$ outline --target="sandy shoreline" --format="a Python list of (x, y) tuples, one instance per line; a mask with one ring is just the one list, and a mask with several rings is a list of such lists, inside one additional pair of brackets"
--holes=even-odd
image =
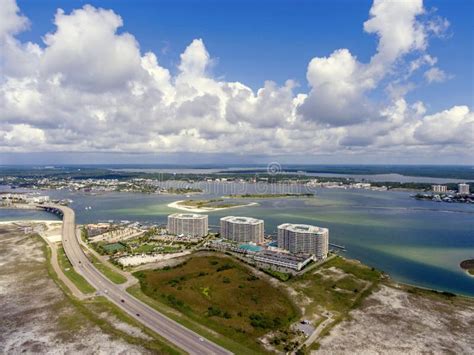
[(35, 230), (38, 225), (45, 225), (46, 227), (45, 229), (41, 228), (34, 231), (40, 234), (43, 238), (52, 243), (56, 243), (61, 242), (62, 236), (62, 220), (11, 220), (9, 221), (0, 221), (0, 225), (15, 225), (19, 227), (30, 228), (34, 226)]
[(21, 223), (22, 224), (34, 224), (43, 223), (48, 225), (56, 223), (62, 223), (62, 220), (9, 220), (5, 221), (0, 221), (0, 225), (9, 224)]
[(183, 211), (196, 213), (205, 212), (211, 212), (237, 208), (255, 206), (259, 204), (255, 202), (254, 202), (242, 205), (227, 207), (220, 208), (212, 207), (193, 208), (193, 207), (178, 205), (182, 202), (187, 201), (185, 200), (179, 200), (181, 201), (176, 201), (167, 205), (168, 207), (178, 209)]
[(124, 266), (136, 266), (149, 263), (163, 261), (172, 259), (184, 256), (191, 254), (191, 251), (184, 251), (182, 252), (166, 254), (139, 255), (124, 256), (118, 259), (119, 263)]

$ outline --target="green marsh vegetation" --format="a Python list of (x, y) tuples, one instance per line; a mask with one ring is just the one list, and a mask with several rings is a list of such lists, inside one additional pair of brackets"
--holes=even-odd
[(158, 270), (139, 271), (134, 274), (140, 281), (141, 291), (148, 297), (180, 312), (192, 320), (200, 323), (210, 329), (255, 351), (263, 351), (256, 339), (269, 331), (285, 328), (299, 317), (299, 311), (284, 292), (274, 287), (266, 280), (255, 275), (249, 268), (234, 260), (226, 257), (211, 256), (209, 257), (193, 257), (186, 262), (175, 267)]

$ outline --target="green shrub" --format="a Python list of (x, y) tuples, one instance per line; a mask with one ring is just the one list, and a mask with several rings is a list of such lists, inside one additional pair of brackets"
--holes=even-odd
[(215, 316), (220, 316), (222, 314), (222, 310), (219, 307), (215, 306), (212, 306), (208, 307), (207, 315), (210, 317)]
[(228, 263), (226, 263), (224, 264), (218, 268), (217, 269), (216, 271), (219, 272), (227, 270), (232, 269), (234, 266)]
[(263, 314), (260, 314), (252, 313), (249, 317), (251, 324), (254, 328), (270, 329), (274, 329), (280, 327), (282, 323), (281, 319), (278, 317), (273, 318), (273, 319)]

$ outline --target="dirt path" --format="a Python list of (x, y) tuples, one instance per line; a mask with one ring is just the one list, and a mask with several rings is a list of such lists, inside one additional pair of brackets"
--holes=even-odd
[(321, 333), (328, 325), (334, 321), (334, 314), (330, 312), (326, 312), (330, 314), (329, 315), (328, 318), (318, 325), (318, 326), (314, 331), (308, 338), (300, 347), (304, 346), (308, 347), (312, 344), (317, 340)]

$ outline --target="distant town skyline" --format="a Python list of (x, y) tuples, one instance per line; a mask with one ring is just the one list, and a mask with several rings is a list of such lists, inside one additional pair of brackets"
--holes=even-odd
[(28, 1), (0, 0), (0, 164), (129, 163), (263, 163), (274, 160), (284, 163), (474, 164), (473, 61), (472, 15), (474, 3), (467, 1), (259, 1), (202, 1), (139, 1), (132, 3), (112, 1)]

